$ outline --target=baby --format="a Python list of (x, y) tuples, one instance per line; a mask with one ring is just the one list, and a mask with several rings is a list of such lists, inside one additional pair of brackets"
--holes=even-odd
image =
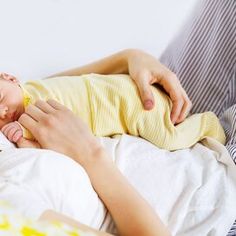
[(211, 112), (207, 112), (193, 115), (189, 117), (183, 122), (175, 126), (171, 123), (170, 114), (172, 106), (171, 100), (165, 92), (153, 86), (152, 91), (154, 95), (155, 103), (155, 107), (150, 111), (145, 111), (139, 98), (137, 87), (128, 75), (105, 75), (91, 74), (79, 76), (70, 76), (56, 77), (43, 80), (28, 81), (24, 84), (20, 84), (18, 80), (14, 77), (3, 73), (0, 80), (0, 128), (10, 141), (17, 143), (21, 137), (33, 139), (32, 135), (20, 125), (17, 121), (28, 105), (33, 104), (39, 99), (43, 100), (54, 99), (64, 105), (71, 110), (85, 122), (96, 136), (109, 136), (126, 133), (144, 138), (160, 148), (172, 151), (189, 147), (206, 137), (210, 137), (215, 139), (223, 144), (225, 143), (225, 136), (224, 131), (216, 115)]

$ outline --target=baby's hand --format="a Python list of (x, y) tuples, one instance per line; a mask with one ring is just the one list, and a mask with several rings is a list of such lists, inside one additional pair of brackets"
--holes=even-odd
[(10, 123), (9, 123), (3, 126), (1, 130), (6, 137), (7, 137), (9, 141), (16, 143), (17, 143), (18, 140), (22, 137), (23, 137), (23, 131), (21, 127), (18, 122), (12, 122)]

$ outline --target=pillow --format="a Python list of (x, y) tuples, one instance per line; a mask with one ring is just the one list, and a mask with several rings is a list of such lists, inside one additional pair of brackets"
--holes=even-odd
[(234, 18), (235, 11), (233, 11), (235, 3), (234, 1), (209, 0), (207, 1), (199, 1), (195, 11), (182, 30), (172, 43), (167, 48), (160, 60), (176, 74), (193, 103), (192, 112), (196, 113), (200, 112), (209, 111), (215, 112), (218, 116), (222, 114), (224, 110), (233, 105), (236, 100), (235, 65), (236, 67), (235, 56), (235, 38), (233, 32), (235, 32), (235, 25), (231, 23)]
[(3, 138), (0, 140), (4, 142), (4, 148), (0, 155), (0, 200), (7, 201), (19, 211), (23, 215), (32, 219), (38, 219), (45, 210), (51, 209), (71, 217), (80, 222), (91, 226), (98, 229), (102, 224), (106, 213), (106, 209), (94, 190), (84, 169), (77, 163), (70, 158), (58, 153), (49, 150), (39, 149), (19, 148), (14, 148)]
[(10, 148), (16, 148), (16, 146), (6, 138), (6, 137), (1, 131), (0, 133), (0, 151)]

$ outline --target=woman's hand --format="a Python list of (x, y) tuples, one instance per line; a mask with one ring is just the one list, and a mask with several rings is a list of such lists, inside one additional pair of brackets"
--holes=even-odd
[[(62, 153), (72, 158), (83, 166), (85, 162), (89, 161), (90, 156), (92, 158), (98, 154), (103, 150), (97, 139), (95, 137), (90, 131), (86, 124), (79, 118), (74, 115), (71, 111), (64, 106), (53, 100), (49, 100), (46, 102), (38, 100), (34, 105), (29, 105), (26, 109), (24, 114), (19, 118), (18, 122), (22, 124), (25, 128), (29, 130), (35, 138), (38, 141), (42, 148), (49, 149)], [(24, 147), (24, 140), (22, 140), (16, 144), (21, 147)]]
[[(110, 212), (116, 224), (120, 235), (132, 236), (135, 235), (145, 236), (160, 235), (165, 236), (170, 235), (168, 230), (154, 211), (149, 205), (135, 190), (128, 182), (111, 160), (106, 152), (92, 134), (87, 126), (69, 110), (65, 107), (53, 100), (46, 101), (48, 102), (37, 101), (35, 105), (29, 105), (26, 109), (24, 114), (18, 120), (22, 125), (30, 131), (43, 148), (51, 149), (69, 156), (83, 166), (89, 177), (93, 187)], [(125, 208), (125, 212), (120, 210)]]
[(130, 50), (128, 54), (128, 70), (131, 77), (135, 81), (140, 93), (141, 99), (145, 109), (149, 110), (153, 108), (154, 104), (154, 98), (151, 90), (150, 85), (155, 83), (160, 84), (169, 95), (172, 101), (173, 105), (171, 115), (171, 119), (174, 124), (182, 122), (188, 114), (192, 106), (192, 104), (186, 93), (182, 87), (176, 75), (158, 61), (157, 59), (150, 55), (139, 50)]
[(142, 51), (134, 49), (128, 49), (86, 65), (53, 75), (54, 76), (70, 76), (86, 74), (90, 73), (107, 74), (129, 74), (135, 82), (139, 90), (140, 96), (145, 109), (148, 110), (152, 109), (154, 106), (154, 100), (150, 85), (155, 83), (161, 85), (170, 97), (172, 101), (173, 105), (171, 115), (171, 119), (173, 124), (182, 122), (187, 116), (190, 110), (192, 105), (190, 100), (181, 85), (176, 75), (163, 65), (154, 57)]

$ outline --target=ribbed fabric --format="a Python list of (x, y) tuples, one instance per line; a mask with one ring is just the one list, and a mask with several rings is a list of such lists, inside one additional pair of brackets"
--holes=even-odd
[[(210, 112), (192, 115), (183, 122), (175, 126), (171, 123), (170, 116), (171, 108), (172, 104), (170, 98), (159, 88), (152, 87), (155, 100), (155, 108), (150, 111), (145, 111), (141, 102), (137, 88), (133, 80), (127, 75), (106, 75), (91, 74), (87, 75), (51, 78), (45, 80), (31, 81), (22, 86), (24, 94), (25, 100), (34, 102), (38, 99), (55, 99), (66, 106), (85, 121), (91, 129), (94, 134), (98, 136), (109, 136), (127, 133), (136, 136), (140, 136), (149, 141), (160, 148), (172, 151), (189, 147), (206, 137), (211, 137), (224, 144), (226, 138), (222, 127), (217, 117), (214, 113)], [(31, 136), (23, 136), (29, 139)], [(28, 134), (24, 131), (24, 135)]]
[[(236, 161), (236, 70), (236, 0), (201, 0), (196, 6), (192, 15), (180, 33), (166, 50), (160, 59), (165, 65), (175, 72), (193, 103), (192, 113), (198, 112), (211, 111), (215, 112), (221, 119), (222, 124), (225, 129), (227, 140), (226, 147), (235, 163)], [(229, 235), (236, 235), (236, 220)]]
[(236, 21), (235, 0), (208, 0), (201, 3), (202, 7), (198, 9), (197, 15), (180, 34), (166, 50), (160, 60), (169, 67), (172, 71), (176, 73), (188, 95), (189, 95), (194, 105), (192, 111), (193, 113), (206, 111), (207, 110), (215, 112), (217, 115), (221, 115), (224, 110), (236, 103), (235, 82), (236, 50)]

